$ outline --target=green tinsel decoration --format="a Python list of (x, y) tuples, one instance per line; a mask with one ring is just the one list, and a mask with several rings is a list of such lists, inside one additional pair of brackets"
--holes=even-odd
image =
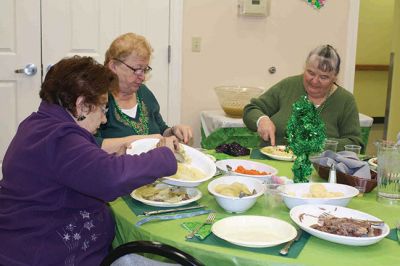
[(287, 126), (287, 130), (288, 148), (292, 150), (297, 157), (292, 168), (295, 183), (300, 183), (308, 182), (308, 176), (311, 176), (312, 170), (311, 162), (309, 159), (309, 155), (323, 151), (324, 142), (326, 138), (325, 129), (325, 125), (320, 116), (318, 111), (315, 107), (312, 102), (310, 102), (307, 96), (304, 96), (293, 104), (291, 117), (289, 119)]

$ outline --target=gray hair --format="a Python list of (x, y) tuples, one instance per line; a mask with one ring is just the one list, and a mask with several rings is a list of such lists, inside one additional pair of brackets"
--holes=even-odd
[(310, 52), (307, 58), (306, 63), (307, 63), (311, 61), (319, 63), (318, 64), (318, 69), (325, 72), (329, 72), (334, 71), (336, 76), (339, 72), (340, 68), (340, 57), (336, 50), (330, 45), (321, 45), (316, 48)]

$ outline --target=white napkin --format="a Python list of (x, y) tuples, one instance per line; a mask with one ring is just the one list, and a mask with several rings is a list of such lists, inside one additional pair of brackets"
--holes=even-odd
[(322, 166), (331, 167), (331, 165), (335, 165), (336, 170), (343, 173), (362, 178), (371, 179), (370, 168), (367, 162), (361, 161), (354, 152), (347, 151), (343, 151), (336, 153), (330, 150), (323, 152), (320, 156), (309, 159), (314, 163), (317, 163)]

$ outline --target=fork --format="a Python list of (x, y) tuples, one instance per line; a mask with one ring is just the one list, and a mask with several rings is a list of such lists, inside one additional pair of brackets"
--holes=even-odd
[(300, 229), (298, 229), (297, 232), (297, 234), (295, 238), (286, 243), (286, 245), (281, 249), (279, 253), (284, 256), (288, 254), (289, 250), (294, 242), (296, 242), (300, 239), (302, 234), (302, 230)]
[(215, 222), (216, 214), (212, 212), (212, 213), (209, 214), (205, 222), (204, 222), (197, 227), (190, 233), (187, 236), (186, 234), (186, 239), (190, 239), (194, 237), (194, 236), (201, 228), (203, 226), (207, 224), (213, 224), (214, 220)]
[[(370, 220), (356, 219), (352, 218), (352, 219), (357, 221), (371, 223), (369, 224), (376, 225), (380, 225), (384, 224), (384, 221), (378, 221), (380, 220), (376, 221)], [(323, 217), (322, 218), (329, 216), (333, 216), (333, 215), (327, 212), (322, 212), (324, 213), (321, 213), (319, 217)]]

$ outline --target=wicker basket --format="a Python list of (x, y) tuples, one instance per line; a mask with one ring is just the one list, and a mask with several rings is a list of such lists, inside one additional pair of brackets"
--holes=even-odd
[[(336, 175), (337, 183), (349, 185), (354, 187), (358, 185), (361, 178), (355, 176), (351, 176), (338, 171), (337, 170)], [(320, 177), (328, 181), (330, 168), (325, 166), (322, 166), (318, 164), (314, 163), (314, 167), (317, 171)], [(377, 173), (373, 171), (371, 171), (371, 179), (368, 179), (366, 186), (366, 191), (364, 192), (371, 192), (377, 185)]]

